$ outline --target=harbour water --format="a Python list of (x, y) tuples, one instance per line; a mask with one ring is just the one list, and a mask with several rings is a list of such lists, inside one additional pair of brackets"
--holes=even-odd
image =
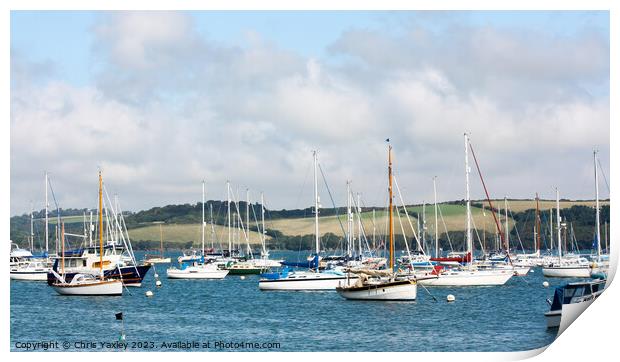
[[(368, 302), (344, 300), (336, 292), (261, 292), (258, 288), (258, 276), (228, 276), (223, 280), (166, 280), (166, 264), (155, 266), (163, 285), (156, 288), (153, 271), (149, 271), (141, 288), (128, 288), (122, 297), (73, 297), (59, 296), (43, 282), (10, 281), (11, 351), (23, 351), (26, 342), (59, 342), (52, 350), (125, 350), (121, 344), (102, 346), (99, 342), (118, 342), (123, 327), (128, 350), (151, 351), (185, 350), (190, 351), (503, 351), (522, 351), (543, 347), (553, 342), (557, 331), (547, 330), (544, 314), (549, 308), (544, 299), (553, 297), (553, 288), (570, 280), (548, 279), (550, 288), (543, 287), (544, 278), (539, 268), (525, 277), (513, 277), (506, 285), (497, 287), (427, 288), (437, 302), (422, 288), (418, 287), (418, 300), (414, 302)], [(297, 253), (273, 253), (271, 257), (297, 257)], [(448, 293), (457, 297), (454, 303), (446, 303)], [(123, 322), (114, 319), (117, 312), (123, 312)], [(147, 290), (152, 290), (155, 296), (148, 298), (144, 295)]]

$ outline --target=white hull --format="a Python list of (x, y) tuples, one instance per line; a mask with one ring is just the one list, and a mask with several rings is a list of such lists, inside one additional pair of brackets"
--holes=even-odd
[(567, 278), (589, 278), (591, 273), (591, 269), (587, 266), (575, 266), (573, 267), (569, 266), (564, 267), (545, 267), (542, 269), (544, 277)]
[(504, 285), (513, 275), (514, 271), (510, 269), (504, 270), (467, 271), (450, 271), (439, 275), (438, 278), (420, 280), (419, 283), (426, 286), (493, 286)]
[(10, 274), (10, 279), (17, 280), (39, 281), (47, 281), (47, 271), (35, 272), (15, 272), (11, 271)]
[(228, 270), (224, 270), (213, 268), (204, 267), (198, 266), (192, 266), (184, 269), (180, 269), (172, 268), (167, 270), (167, 277), (170, 279), (224, 279), (229, 272)]
[(515, 266), (514, 269), (514, 275), (517, 276), (527, 276), (531, 268), (526, 266)]
[[(301, 273), (293, 273), (285, 278), (272, 280), (266, 279), (261, 279), (259, 282), (259, 290), (284, 290), (293, 291), (316, 290), (334, 290), (341, 284), (345, 284), (347, 281), (347, 277), (343, 276), (320, 273), (310, 273), (305, 272)], [(349, 281), (354, 281), (354, 278), (349, 278)]]
[(171, 263), (171, 258), (167, 257), (169, 258), (155, 258), (147, 259), (146, 258), (145, 263), (152, 264), (156, 264)]
[(347, 299), (354, 300), (396, 301), (412, 301), (416, 300), (417, 294), (417, 286), (415, 282), (396, 282), (399, 284), (393, 285), (389, 285), (392, 283), (380, 283), (376, 285), (371, 285), (358, 288), (354, 287), (337, 289), (338, 294)]
[(111, 280), (113, 281), (96, 282), (84, 284), (70, 285), (72, 284), (60, 284), (52, 285), (52, 288), (61, 295), (70, 295), (93, 296), (107, 296), (122, 295), (123, 287), (121, 280)]

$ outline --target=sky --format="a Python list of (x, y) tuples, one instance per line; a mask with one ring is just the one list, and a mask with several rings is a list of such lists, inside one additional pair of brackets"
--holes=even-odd
[[(207, 180), (207, 199), (225, 199), (227, 179), (242, 199), (248, 187), (255, 202), (263, 190), (268, 208), (303, 208), (312, 204), (312, 150), (316, 149), (335, 205), (346, 204), (346, 181), (351, 179), (353, 190), (360, 193), (364, 205), (384, 206), (387, 199), (387, 147), (384, 139), (391, 138), (396, 178), (406, 203), (433, 202), (433, 179), (436, 175), (439, 201), (465, 198), (463, 132), (469, 132), (491, 197), (532, 198), (537, 191), (544, 198), (554, 198), (556, 186), (564, 199), (592, 199), (594, 194), (592, 150), (598, 148), (602, 171), (609, 177), (610, 104), (609, 99), (609, 13), (600, 11), (475, 11), (463, 12), (313, 11), (161, 12), (11, 11), (11, 135), (11, 215), (44, 207), (44, 172), (48, 170), (58, 205), (64, 208), (97, 207), (97, 168), (102, 168), (107, 191), (118, 195), (124, 209), (134, 211), (167, 204), (194, 203), (201, 199), (201, 180)], [(484, 193), (475, 170), (470, 176), (473, 198), (482, 198)], [(321, 205), (329, 208), (332, 204), (328, 191), (321, 185)], [(601, 176), (601, 198), (610, 194)]]

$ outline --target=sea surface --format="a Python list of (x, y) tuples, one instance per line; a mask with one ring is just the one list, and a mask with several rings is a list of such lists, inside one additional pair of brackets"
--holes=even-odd
[[(549, 308), (546, 299), (553, 296), (554, 287), (570, 280), (547, 279), (551, 286), (545, 289), (541, 268), (525, 277), (513, 277), (506, 285), (495, 287), (427, 288), (418, 287), (418, 300), (414, 302), (378, 302), (345, 300), (335, 292), (263, 292), (258, 289), (258, 276), (228, 276), (223, 280), (171, 280), (166, 278), (166, 264), (158, 264), (155, 269), (163, 285), (155, 287), (154, 269), (150, 270), (141, 288), (128, 288), (120, 297), (92, 297), (60, 296), (44, 282), (10, 281), (10, 335), (12, 352), (35, 348), (56, 351), (114, 350), (151, 351), (457, 351), (521, 351), (539, 348), (554, 342), (557, 330), (547, 330), (544, 314)], [(298, 252), (272, 252), (272, 257), (298, 259)], [(454, 303), (445, 302), (448, 293), (457, 297)], [(123, 321), (116, 320), (115, 313), (123, 312)], [(145, 292), (151, 290), (154, 297), (146, 297)], [(46, 345), (35, 342), (52, 342)]]

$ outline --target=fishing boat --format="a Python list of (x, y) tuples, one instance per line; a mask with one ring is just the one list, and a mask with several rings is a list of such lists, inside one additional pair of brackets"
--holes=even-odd
[(402, 301), (412, 301), (416, 300), (417, 294), (417, 282), (415, 278), (397, 279), (394, 270), (394, 231), (393, 208), (392, 169), (392, 148), (390, 144), (388, 147), (388, 175), (389, 181), (388, 185), (389, 199), (389, 252), (390, 254), (388, 270), (351, 270), (347, 275), (353, 273), (358, 276), (357, 280), (353, 283), (343, 283), (336, 288), (337, 293), (344, 298), (350, 300)]
[(164, 253), (163, 242), (163, 231), (162, 224), (160, 221), (159, 225), (160, 237), (160, 254), (158, 255), (146, 255), (145, 262), (145, 263), (152, 264), (157, 264), (168, 263), (172, 262), (170, 257), (165, 257)]
[[(99, 275), (87, 274), (78, 274), (73, 277), (71, 281), (66, 281), (64, 277), (64, 247), (65, 243), (64, 226), (64, 222), (62, 225), (61, 241), (62, 245), (61, 257), (62, 265), (61, 275), (52, 270), (58, 279), (50, 286), (60, 295), (85, 296), (111, 296), (122, 295), (123, 289), (123, 285), (121, 279), (106, 279), (103, 270), (103, 218), (99, 216), (99, 243), (100, 250), (99, 271)], [(100, 170), (99, 175), (99, 214), (102, 215), (102, 177)]]
[[(475, 260), (472, 260), (461, 266), (446, 268), (436, 271), (437, 278), (420, 279), (418, 282), (422, 285), (429, 286), (491, 286), (504, 285), (514, 274), (514, 268), (511, 266), (507, 268), (480, 268), (476, 266)], [(467, 255), (473, 255), (473, 247), (470, 192), (469, 179), (470, 168), (469, 165), (469, 152), (470, 146), (468, 135), (464, 133), (465, 143), (465, 168), (466, 190), (466, 212), (467, 222), (466, 235)], [(498, 231), (503, 241), (504, 241), (503, 233), (494, 213), (493, 213)], [(490, 204), (490, 198), (481, 176), (487, 199)], [(474, 154), (474, 158), (477, 167), (477, 162)], [(491, 203), (490, 208), (493, 208)]]
[(569, 283), (555, 289), (553, 300), (546, 299), (551, 309), (545, 313), (548, 328), (559, 328), (558, 334), (560, 334), (586, 309), (590, 306), (595, 299), (605, 290), (606, 279), (598, 280)]
[(556, 187), (557, 230), (558, 250), (558, 262), (546, 266), (542, 269), (544, 277), (567, 278), (586, 278), (590, 277), (591, 271), (590, 263), (586, 258), (578, 256), (567, 257), (563, 257), (562, 252), (562, 236), (561, 234), (562, 226), (559, 203), (559, 191)]
[[(319, 207), (318, 184), (317, 166), (318, 162), (317, 157), (317, 152), (313, 150), (314, 178), (314, 189), (315, 253), (312, 262), (297, 264), (286, 262), (281, 263), (286, 266), (282, 271), (273, 273), (262, 273), (259, 282), (259, 290), (311, 291), (309, 290), (335, 290), (339, 285), (357, 278), (349, 278), (343, 272), (336, 270), (320, 270), (320, 259), (319, 255), (320, 251), (319, 226)], [(291, 271), (286, 265), (290, 266), (309, 267), (307, 271)]]
[(205, 203), (205, 182), (203, 179), (202, 184), (202, 211), (201, 234), (201, 243), (202, 241), (201, 255), (195, 255), (190, 258), (179, 258), (180, 265), (179, 268), (174, 267), (167, 269), (167, 277), (170, 279), (223, 279), (228, 275), (229, 271), (221, 268), (214, 262), (207, 262), (205, 259)]

